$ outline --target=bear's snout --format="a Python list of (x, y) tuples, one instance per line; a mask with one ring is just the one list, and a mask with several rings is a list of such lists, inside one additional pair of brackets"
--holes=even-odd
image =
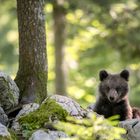
[(113, 97), (109, 97), (110, 101), (114, 101), (115, 98)]
[(111, 89), (109, 92), (108, 96), (108, 100), (111, 102), (116, 102), (118, 98), (118, 95), (116, 90), (115, 89)]

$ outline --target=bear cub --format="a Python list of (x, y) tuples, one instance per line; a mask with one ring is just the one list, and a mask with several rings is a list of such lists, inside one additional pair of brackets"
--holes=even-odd
[(93, 111), (94, 111), (99, 114), (105, 116), (103, 117), (107, 118), (114, 115), (119, 115), (120, 117), (120, 121), (122, 121), (128, 119), (136, 118), (140, 118), (140, 110), (137, 108), (132, 108), (129, 103), (128, 96), (129, 89), (128, 82), (129, 78), (129, 74), (128, 70), (123, 70), (121, 73), (117, 74), (111, 74), (104, 70), (101, 70), (99, 74), (100, 81), (99, 88), (99, 93), (98, 98), (94, 106)]

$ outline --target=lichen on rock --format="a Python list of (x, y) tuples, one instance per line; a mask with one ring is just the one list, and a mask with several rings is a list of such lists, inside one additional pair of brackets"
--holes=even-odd
[(4, 111), (2, 107), (0, 107), (0, 123), (4, 125), (6, 125), (8, 122), (8, 117)]
[(16, 84), (9, 76), (2, 72), (0, 72), (0, 102), (1, 106), (5, 111), (9, 110), (14, 107), (18, 104), (19, 94), (19, 90)]

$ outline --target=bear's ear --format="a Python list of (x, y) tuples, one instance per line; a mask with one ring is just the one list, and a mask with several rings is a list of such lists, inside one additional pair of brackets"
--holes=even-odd
[(102, 69), (99, 73), (100, 82), (101, 81), (102, 81), (108, 77), (108, 75), (107, 71), (103, 70)]
[(129, 71), (127, 70), (123, 70), (120, 74), (120, 76), (126, 80), (127, 82), (129, 79)]

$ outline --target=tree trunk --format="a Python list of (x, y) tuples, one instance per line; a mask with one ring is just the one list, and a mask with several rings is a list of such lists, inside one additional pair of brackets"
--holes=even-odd
[(66, 95), (66, 71), (64, 61), (64, 50), (65, 34), (65, 23), (66, 25), (65, 18), (65, 10), (63, 6), (64, 1), (62, 0), (60, 4), (59, 1), (60, 0), (55, 0), (53, 3), (53, 10), (54, 26), (54, 38), (55, 54), (55, 75), (56, 73), (55, 80), (55, 88), (56, 88), (55, 90), (56, 94)]
[(17, 10), (18, 20), (19, 40), (19, 69), (16, 76), (15, 80), (20, 90), (20, 95), (21, 103), (37, 102), (39, 103), (43, 101), (46, 98), (47, 94), (47, 64), (46, 45), (46, 41), (45, 18), (43, 13), (44, 1), (45, 0), (17, 0)]

